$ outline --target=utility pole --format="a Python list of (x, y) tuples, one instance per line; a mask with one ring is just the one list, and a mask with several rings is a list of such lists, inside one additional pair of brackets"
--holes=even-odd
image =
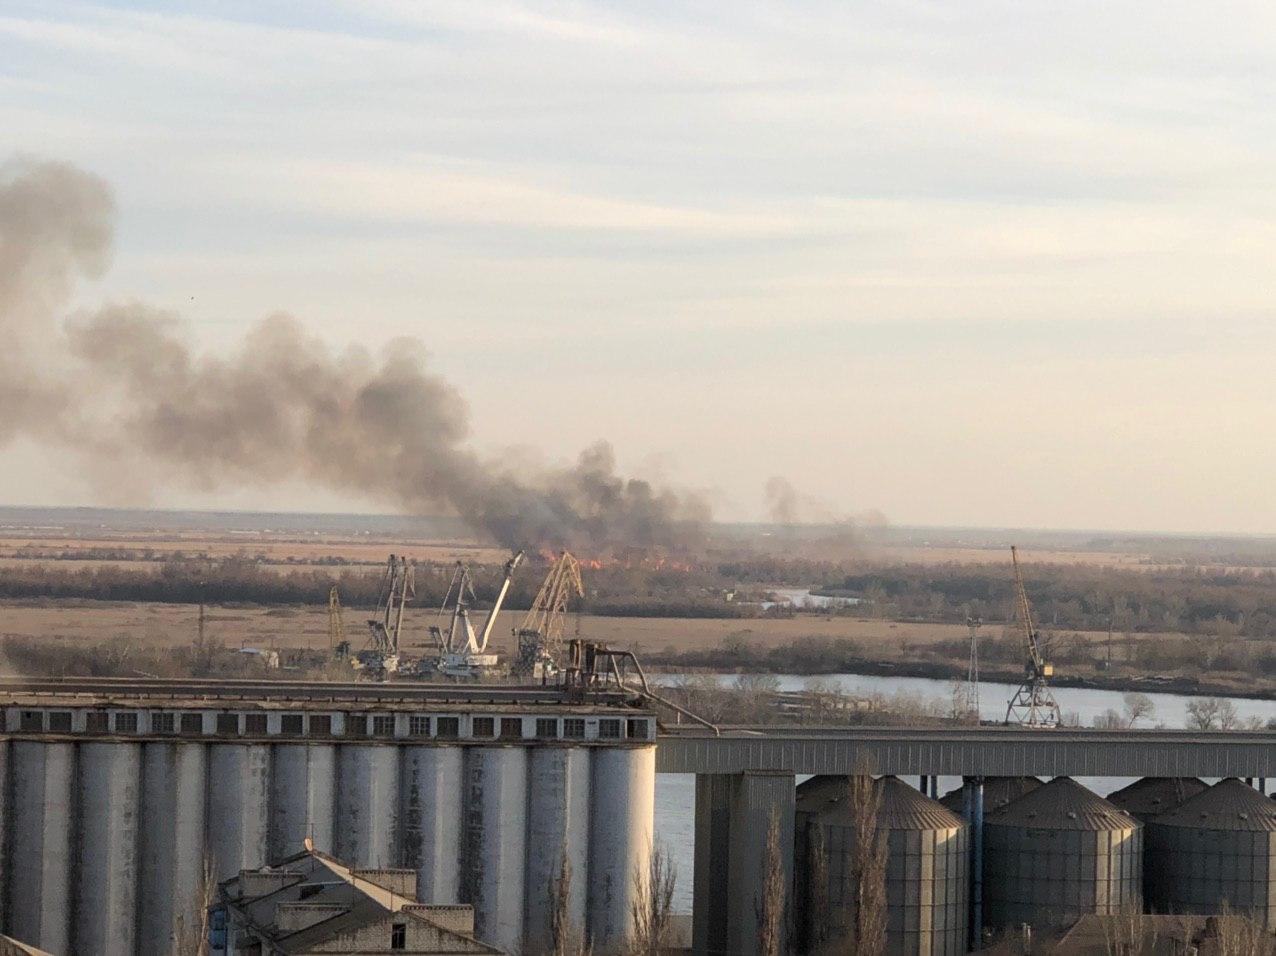
[(966, 621), (970, 636), (970, 654), (967, 683), (966, 702), (968, 712), (973, 713), (975, 721), (979, 722), (981, 718), (981, 712), (978, 643), (978, 632), (982, 624), (981, 618), (969, 614)]

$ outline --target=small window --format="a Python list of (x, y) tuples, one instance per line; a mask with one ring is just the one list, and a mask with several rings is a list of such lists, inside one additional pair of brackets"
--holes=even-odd
[(407, 928), (405, 923), (393, 923), (391, 929), (391, 937), (390, 946), (391, 950), (405, 950), (407, 943)]
[(355, 737), (366, 737), (368, 734), (368, 724), (366, 715), (362, 715), (348, 714), (346, 718), (346, 736)]
[(437, 718), (435, 725), (435, 737), (441, 739), (457, 739), (459, 736), (459, 718), (454, 716), (450, 717), (445, 716)]
[(502, 739), (522, 739), (523, 733), (522, 722), (522, 718), (501, 718), (501, 733), (500, 735)]
[(429, 736), (430, 730), (430, 720), (429, 716), (420, 714), (413, 714), (409, 716), (409, 732), (411, 736), (420, 737)]
[(303, 714), (285, 714), (281, 715), (280, 726), (280, 731), (281, 735), (292, 736), (300, 736), (303, 732)]
[(386, 714), (378, 714), (373, 716), (373, 734), (378, 737), (393, 737), (395, 733), (395, 719), (394, 715)]
[(539, 739), (556, 739), (558, 736), (558, 721), (554, 718), (536, 718), (536, 737)]
[(44, 730), (44, 712), (36, 710), (25, 710), (20, 712), (20, 730), (25, 731), (32, 731), (39, 732)]
[(181, 716), (181, 732), (184, 734), (201, 734), (203, 731), (203, 715), (200, 713), (183, 713)]
[(648, 738), (648, 722), (644, 719), (638, 719), (632, 718), (627, 720), (627, 736), (631, 739), (638, 739), (640, 740)]
[(563, 722), (563, 736), (570, 739), (583, 739), (585, 736), (585, 720), (582, 718), (565, 718)]
[(151, 717), (151, 729), (153, 733), (162, 734), (170, 734), (175, 732), (175, 714), (163, 712), (152, 712)]
[(52, 732), (70, 732), (72, 727), (72, 716), (70, 712), (66, 711), (53, 711), (48, 713), (49, 729)]
[(114, 728), (116, 733), (136, 733), (138, 728), (138, 716), (136, 712), (121, 712), (114, 715)]
[(244, 720), (244, 733), (247, 735), (262, 736), (267, 734), (267, 715), (258, 713), (246, 714)]
[(478, 738), (489, 738), (494, 736), (495, 730), (494, 719), (490, 717), (475, 717), (472, 721), (472, 736)]
[(603, 719), (599, 721), (599, 731), (598, 735), (600, 739), (621, 739), (621, 721), (618, 719)]
[(331, 736), (332, 732), (332, 720), (331, 715), (326, 714), (309, 716), (308, 720), (309, 734), (316, 736)]
[(239, 731), (239, 715), (235, 713), (218, 713), (216, 720), (216, 732), (220, 735), (236, 735)]
[(108, 729), (108, 720), (109, 716), (106, 712), (98, 711), (86, 713), (86, 732), (91, 733), (106, 733)]

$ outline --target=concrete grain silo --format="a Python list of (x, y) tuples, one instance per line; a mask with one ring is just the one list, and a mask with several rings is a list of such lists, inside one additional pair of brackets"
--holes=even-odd
[(1071, 925), (1084, 914), (1113, 914), (1127, 906), (1141, 907), (1142, 861), (1142, 826), (1130, 815), (1067, 777), (1059, 777), (987, 816), (984, 825), (983, 901), (985, 926), (995, 929), (1029, 924), (1038, 933)]
[[(897, 956), (961, 954), (966, 952), (969, 868), (968, 831), (964, 820), (895, 777), (887, 776), (874, 782), (878, 797), (877, 826), (886, 838), (887, 953)], [(808, 839), (822, 838), (828, 861), (827, 906), (833, 915), (853, 898), (855, 888), (852, 876), (855, 824), (851, 801), (844, 797), (815, 814), (808, 826)]]
[(1271, 929), (1276, 925), (1276, 803), (1236, 778), (1227, 778), (1147, 824), (1148, 881), (1147, 892), (1149, 905), (1154, 911), (1196, 914), (1219, 913), (1225, 903), (1234, 910), (1253, 914)]

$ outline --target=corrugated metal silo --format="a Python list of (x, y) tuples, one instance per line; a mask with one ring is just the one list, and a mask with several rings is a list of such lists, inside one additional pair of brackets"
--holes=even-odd
[(1127, 906), (1141, 907), (1142, 861), (1142, 826), (1135, 818), (1067, 777), (1059, 777), (985, 817), (983, 897), (986, 926), (996, 928), (1029, 924), (1038, 932), (1069, 926), (1086, 913), (1112, 914)]
[[(984, 778), (983, 806), (985, 814), (991, 813), (1016, 799), (1041, 787), (1042, 783), (1037, 777), (1025, 776), (1002, 776)], [(964, 787), (958, 787), (941, 797), (940, 803), (953, 812), (962, 815), (964, 810)]]
[[(886, 834), (887, 954), (935, 954), (939, 956), (966, 953), (969, 858), (968, 830), (964, 821), (946, 808), (890, 775), (875, 782), (880, 799), (876, 825)], [(832, 911), (851, 899), (855, 889), (850, 874), (854, 845), (854, 821), (849, 799), (842, 798), (818, 811), (808, 825), (808, 835), (820, 830), (828, 856), (828, 905)], [(847, 785), (842, 777), (842, 793)]]
[(1225, 901), (1232, 909), (1253, 914), (1271, 928), (1276, 927), (1276, 881), (1272, 862), (1276, 857), (1276, 803), (1235, 778), (1227, 778), (1147, 824), (1149, 871), (1148, 900), (1155, 911), (1197, 914), (1218, 913)]
[(1126, 811), (1145, 824), (1155, 817), (1175, 809), (1185, 801), (1208, 789), (1208, 785), (1199, 779), (1191, 777), (1149, 777), (1138, 780), (1106, 797), (1112, 804)]

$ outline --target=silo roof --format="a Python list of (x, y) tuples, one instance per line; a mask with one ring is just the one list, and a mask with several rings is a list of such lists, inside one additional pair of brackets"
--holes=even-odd
[[(1004, 776), (1000, 777), (985, 777), (984, 782), (984, 795), (983, 802), (985, 815), (1004, 806), (1017, 798), (1042, 786), (1041, 782), (1038, 778), (1029, 776)], [(963, 811), (963, 787), (958, 787), (942, 797), (939, 803), (956, 813)]]
[(1151, 817), (1171, 811), (1187, 800), (1207, 790), (1209, 786), (1196, 777), (1145, 777), (1109, 795), (1107, 799), (1116, 806), (1138, 817)]
[(846, 797), (849, 777), (842, 775), (818, 775), (802, 782), (796, 787), (795, 812), (816, 814)]
[(1015, 800), (985, 818), (988, 825), (1015, 826), (1064, 830), (1101, 831), (1127, 830), (1141, 825), (1132, 816), (1068, 777), (1056, 777), (1051, 781)]
[[(880, 796), (880, 804), (877, 817), (878, 827), (889, 830), (944, 830), (965, 827), (964, 820), (937, 802), (893, 776), (885, 776), (875, 781), (875, 786)], [(842, 825), (851, 822), (851, 812), (849, 800), (842, 799), (817, 816), (818, 822)]]
[(1208, 789), (1184, 802), (1177, 808), (1153, 820), (1155, 825), (1238, 831), (1259, 831), (1276, 832), (1276, 802), (1236, 778), (1225, 778)]

